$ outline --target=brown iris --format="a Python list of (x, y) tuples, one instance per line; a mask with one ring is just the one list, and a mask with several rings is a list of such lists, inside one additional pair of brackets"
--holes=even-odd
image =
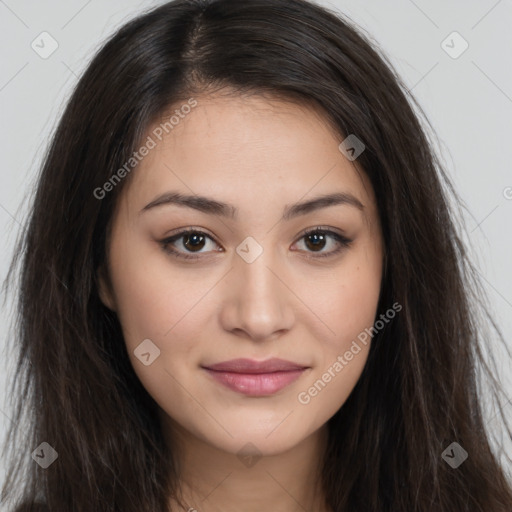
[[(323, 249), (325, 245), (325, 234), (318, 233), (314, 233), (309, 235), (306, 237), (306, 244), (308, 248), (313, 250), (314, 251), (321, 249)], [(310, 241), (311, 243), (313, 245), (310, 245)]]
[(203, 248), (205, 243), (205, 238), (203, 235), (196, 233), (190, 233), (192, 234), (187, 234), (183, 236), (183, 243), (186, 248), (190, 250), (194, 251), (195, 248), (199, 250)]

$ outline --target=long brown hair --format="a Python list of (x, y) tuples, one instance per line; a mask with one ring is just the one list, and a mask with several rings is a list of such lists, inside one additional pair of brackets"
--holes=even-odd
[[(19, 267), (18, 305), (12, 342), (19, 358), (11, 390), (15, 405), (14, 422), (5, 445), (11, 465), (1, 498), (26, 511), (39, 510), (113, 512), (167, 511), (170, 496), (177, 493), (179, 474), (173, 458), (166, 453), (155, 404), (134, 373), (129, 360), (117, 316), (103, 305), (98, 296), (97, 269), (104, 263), (113, 208), (129, 177), (99, 200), (94, 193), (130, 158), (151, 123), (170, 105), (210, 89), (230, 88), (240, 93), (266, 94), (318, 104), (341, 139), (355, 133), (367, 148), (357, 159), (373, 184), (383, 231), (387, 258), (377, 317), (397, 301), (404, 309), (374, 337), (365, 369), (349, 398), (329, 422), (329, 444), (322, 476), (328, 503), (335, 512), (370, 511), (417, 512), (438, 511), (511, 512), (512, 490), (486, 433), (481, 402), (481, 376), (487, 376), (498, 398), (500, 391), (486, 363), (488, 325), (500, 333), (489, 314), (477, 272), (468, 259), (450, 199), (458, 199), (417, 114), (423, 112), (384, 55), (349, 20), (303, 0), (174, 0), (127, 23), (102, 47), (80, 79), (55, 132), (39, 176), (35, 197), (8, 275), (6, 290)], [(45, 442), (57, 452), (58, 459), (45, 470), (27, 455)], [(441, 455), (454, 441), (466, 451), (469, 457), (455, 469)]]

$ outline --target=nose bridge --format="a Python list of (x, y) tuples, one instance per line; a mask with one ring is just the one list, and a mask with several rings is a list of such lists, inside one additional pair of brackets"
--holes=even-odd
[[(235, 273), (245, 284), (249, 293), (247, 293), (248, 298), (260, 299), (271, 292), (273, 288), (277, 288), (274, 276), (270, 269), (277, 266), (275, 251), (268, 240), (260, 243), (252, 237), (248, 237), (240, 243), (236, 249), (236, 254), (233, 261)], [(274, 294), (279, 290), (275, 289)]]
[[(224, 320), (226, 329), (243, 331), (252, 338), (264, 338), (270, 336), (275, 332), (289, 329), (293, 321), (291, 295), (278, 276), (281, 271), (274, 253), (270, 248), (261, 249), (256, 257), (254, 252), (257, 248), (249, 240), (248, 245), (240, 244), (233, 262), (233, 270), (230, 277), (230, 299), (226, 305)], [(250, 249), (245, 253), (240, 253), (240, 249)], [(252, 252), (251, 257), (245, 257)]]
[(245, 297), (246, 301), (253, 302), (260, 305), (273, 301), (278, 301), (278, 297), (282, 290), (279, 289), (281, 284), (275, 275), (276, 270), (273, 267), (273, 258), (268, 257), (270, 251), (267, 251), (267, 256), (261, 256), (252, 263), (241, 262), (237, 262), (237, 272), (240, 277), (241, 282), (245, 283)]

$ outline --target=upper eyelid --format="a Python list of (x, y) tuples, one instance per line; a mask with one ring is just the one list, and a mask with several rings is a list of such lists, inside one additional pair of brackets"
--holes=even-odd
[[(189, 233), (197, 233), (202, 234), (207, 236), (216, 242), (216, 237), (204, 230), (204, 228), (193, 228), (183, 228), (182, 230), (168, 236), (163, 239), (165, 240), (169, 240), (173, 238), (178, 238)], [(298, 239), (312, 232), (318, 231), (336, 234), (344, 238), (349, 238), (342, 232), (338, 233), (335, 228), (320, 226), (315, 226), (310, 228), (306, 228), (300, 232), (297, 239)]]

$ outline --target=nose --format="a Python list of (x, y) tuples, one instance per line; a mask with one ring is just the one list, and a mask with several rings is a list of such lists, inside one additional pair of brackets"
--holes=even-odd
[(235, 334), (249, 338), (255, 341), (261, 341), (281, 335), (291, 329), (295, 320), (294, 307), (294, 300), (297, 300), (287, 285), (285, 273), (271, 256), (271, 250), (265, 250), (254, 262), (248, 263), (236, 255), (233, 264), (233, 268), (224, 284), (225, 288), (225, 298), (220, 316), (222, 327), (226, 330)]

